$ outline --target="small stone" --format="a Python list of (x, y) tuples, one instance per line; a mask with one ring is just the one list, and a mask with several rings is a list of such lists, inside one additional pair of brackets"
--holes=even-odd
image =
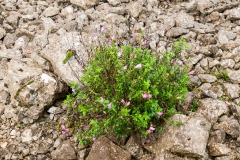
[(22, 133), (21, 138), (22, 142), (25, 142), (30, 143), (32, 140), (32, 130), (30, 129), (25, 129)]
[(0, 41), (6, 34), (6, 32), (4, 28), (0, 27)]
[(129, 7), (129, 11), (132, 17), (137, 18), (141, 12), (142, 10), (142, 6), (139, 2), (135, 2), (131, 4), (129, 4), (131, 5), (127, 7)]
[(14, 113), (16, 113), (16, 109), (15, 109), (11, 106), (10, 105), (6, 105), (5, 107), (4, 114), (6, 118), (13, 118), (13, 117), (17, 115)]
[(219, 19), (219, 12), (212, 12), (210, 15), (211, 20), (214, 21), (215, 21)]
[(225, 144), (218, 143), (214, 143), (209, 146), (209, 151), (211, 156), (221, 156), (226, 155), (231, 152), (231, 149), (226, 146)]
[(234, 99), (239, 97), (239, 93), (240, 89), (239, 84), (224, 83), (223, 85), (224, 87), (225, 92), (229, 95), (231, 99)]
[(202, 81), (209, 83), (215, 82), (217, 79), (216, 77), (210, 74), (199, 74), (198, 76), (201, 80)]
[(67, 141), (64, 141), (58, 146), (56, 150), (55, 150), (51, 153), (52, 159), (56, 160), (63, 159), (77, 159), (77, 156), (75, 150), (71, 145), (70, 141), (66, 140)]
[(44, 16), (49, 17), (55, 16), (55, 15), (59, 14), (59, 8), (55, 7), (49, 7), (43, 12)]

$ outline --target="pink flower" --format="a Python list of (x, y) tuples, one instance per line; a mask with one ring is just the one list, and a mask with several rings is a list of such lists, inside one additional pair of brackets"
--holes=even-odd
[(105, 28), (103, 27), (101, 27), (101, 32), (104, 32), (105, 30)]
[(116, 37), (114, 34), (112, 37), (113, 40), (117, 38)]
[(94, 142), (96, 139), (95, 135), (92, 139), (93, 139)]
[(196, 72), (193, 70), (189, 72), (189, 75), (192, 75)]
[(163, 112), (157, 112), (158, 115), (161, 116), (163, 115)]
[(154, 131), (156, 129), (154, 127), (150, 127), (149, 130)]
[(171, 64), (174, 63), (174, 59), (173, 58), (170, 62)]
[(118, 52), (117, 54), (119, 58), (120, 57), (122, 56), (122, 52)]
[(145, 45), (147, 42), (145, 39), (142, 43), (142, 45)]
[(141, 63), (137, 65), (136, 64), (135, 68), (140, 69), (142, 68), (142, 64)]
[(62, 134), (65, 135), (66, 135), (67, 132), (66, 131), (62, 131)]
[(126, 106), (129, 106), (130, 104), (130, 102), (127, 102)]
[(123, 67), (123, 70), (127, 70), (127, 65)]
[(107, 105), (109, 109), (111, 108), (112, 104), (110, 103)]
[(95, 40), (99, 39), (98, 38), (98, 36), (96, 35), (92, 38)]
[(178, 63), (180, 66), (184, 64), (183, 63), (180, 59), (178, 62)]
[(144, 93), (143, 95), (142, 93), (142, 96), (144, 99), (148, 98), (148, 94)]
[(149, 139), (145, 142), (148, 143), (150, 142), (150, 139)]
[(152, 98), (152, 96), (153, 95), (149, 94), (148, 93), (147, 98)]
[(62, 130), (65, 130), (65, 126), (63, 125), (61, 125)]
[(102, 103), (104, 102), (104, 98), (101, 97), (100, 100), (101, 104)]
[(76, 91), (75, 88), (72, 88), (72, 92), (75, 92)]
[(136, 82), (138, 81), (134, 80), (134, 84), (136, 84)]
[(226, 105), (230, 105), (231, 104), (227, 101), (225, 101)]
[(147, 130), (147, 133), (150, 134), (153, 132), (151, 130)]
[(122, 104), (124, 104), (125, 106), (126, 103), (124, 99), (121, 100)]

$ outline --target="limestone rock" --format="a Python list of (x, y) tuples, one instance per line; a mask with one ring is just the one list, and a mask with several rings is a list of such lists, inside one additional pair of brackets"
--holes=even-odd
[(216, 77), (210, 74), (199, 74), (198, 76), (201, 80), (202, 81), (209, 83), (215, 82), (217, 79)]
[(129, 4), (131, 5), (127, 7), (129, 7), (129, 11), (132, 17), (137, 18), (141, 12), (142, 10), (142, 6), (139, 2), (135, 2), (131, 4)]
[(139, 157), (143, 155), (143, 151), (139, 142), (138, 142), (136, 137), (132, 136), (131, 136), (129, 140), (127, 141), (126, 146), (126, 150), (134, 156), (137, 157)]
[(43, 13), (45, 15), (43, 16), (50, 17), (54, 16), (58, 14), (59, 14), (59, 8), (55, 7), (49, 7), (45, 9)]
[(180, 27), (185, 28), (185, 29), (194, 27), (194, 17), (189, 15), (185, 13), (180, 13), (178, 14), (177, 14), (175, 19), (177, 27)]
[(230, 78), (230, 81), (236, 84), (239, 84), (240, 82), (240, 70), (233, 70), (227, 69), (229, 80)]
[(5, 38), (6, 33), (5, 29), (1, 27), (0, 28), (0, 38), (1, 40), (4, 36)]
[(108, 0), (108, 3), (111, 5), (115, 6), (121, 3), (121, 0)]
[(97, 160), (95, 159), (104, 160), (114, 160), (112, 159), (130, 160), (131, 158), (131, 154), (112, 143), (109, 139), (103, 136), (101, 136), (95, 141), (89, 154), (89, 155), (86, 160)]
[(226, 155), (231, 152), (231, 149), (226, 146), (226, 145), (219, 143), (214, 143), (209, 146), (209, 151), (211, 156), (222, 156)]
[(232, 20), (239, 20), (240, 18), (240, 7), (236, 8), (235, 8), (228, 11), (228, 15), (227, 19)]
[[(83, 72), (81, 64), (80, 63), (79, 65), (77, 60), (74, 56), (69, 59), (69, 63), (63, 64), (63, 60), (64, 60), (66, 56), (66, 52), (68, 49), (72, 49), (76, 51), (76, 54), (78, 54), (79, 59), (83, 64), (87, 64), (88, 60), (88, 56), (82, 43), (80, 43), (80, 39), (78, 33), (76, 32), (72, 32), (63, 35), (57, 36), (59, 35), (55, 35), (50, 42), (41, 52), (41, 56), (45, 58), (51, 62), (53, 68), (55, 73), (64, 80), (64, 82), (68, 83), (69, 84), (74, 81), (78, 83), (78, 78), (82, 76)], [(68, 47), (70, 46), (75, 46), (72, 48)], [(67, 41), (70, 44), (66, 44)]]
[(67, 141), (64, 141), (58, 146), (56, 150), (55, 150), (51, 153), (52, 159), (57, 160), (61, 159), (72, 160), (76, 160), (77, 158), (77, 156), (75, 150), (71, 145), (70, 141), (66, 140)]
[(113, 13), (109, 13), (111, 14), (107, 14), (104, 18), (105, 21), (109, 23), (118, 24), (122, 23), (127, 21), (127, 19), (120, 15), (115, 14)]
[(224, 83), (223, 85), (224, 87), (225, 92), (229, 95), (231, 99), (234, 99), (239, 97), (239, 93), (240, 89), (239, 84)]
[(92, 6), (96, 5), (101, 1), (99, 0), (70, 0), (71, 3), (80, 7), (86, 10), (87, 9), (91, 8)]
[(208, 98), (203, 99), (199, 100), (198, 104), (198, 108), (197, 113), (201, 113), (208, 121), (212, 122), (212, 123), (217, 121), (219, 116), (220, 116), (225, 113), (228, 113), (229, 111), (227, 106), (226, 103), (220, 100), (216, 99)]
[(185, 34), (189, 32), (189, 30), (187, 29), (185, 29), (181, 27), (176, 27), (172, 28), (168, 31), (166, 35), (169, 37), (178, 37)]
[(156, 155), (156, 159), (169, 159), (173, 158), (174, 159), (172, 154), (177, 155), (187, 156), (191, 158), (202, 158), (206, 156), (205, 149), (207, 143), (209, 132), (211, 126), (209, 122), (204, 118), (202, 116), (198, 115), (197, 114), (190, 118), (183, 115), (177, 115), (177, 114), (172, 117), (173, 121), (177, 122), (181, 121), (184, 124), (177, 127), (169, 126), (167, 123), (164, 127), (164, 132), (159, 135), (159, 138), (157, 142), (152, 144), (150, 143), (145, 145), (146, 149), (152, 152)]

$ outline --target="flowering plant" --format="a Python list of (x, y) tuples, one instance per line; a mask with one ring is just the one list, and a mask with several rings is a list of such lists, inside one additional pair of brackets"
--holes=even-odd
[[(183, 63), (179, 64), (178, 53), (187, 46), (186, 42), (183, 40), (173, 47), (176, 52), (168, 52), (157, 55), (146, 49), (142, 49), (142, 45), (146, 45), (147, 41), (141, 41), (137, 47), (127, 46), (119, 46), (115, 37), (111, 40), (111, 44), (107, 46), (100, 45), (94, 49), (94, 54), (81, 79), (83, 85), (79, 86), (74, 82), (71, 86), (74, 92), (66, 97), (65, 103), (68, 104), (75, 114), (79, 112), (79, 122), (77, 127), (90, 126), (83, 128), (79, 134), (78, 132), (80, 143), (84, 144), (93, 142), (98, 137), (103, 134), (108, 135), (113, 132), (118, 138), (129, 135), (136, 132), (140, 132), (143, 137), (159, 129), (160, 125), (160, 120), (166, 119), (176, 113), (176, 105), (185, 98), (189, 79), (188, 66)], [(97, 38), (95, 35), (94, 39), (96, 42)]]

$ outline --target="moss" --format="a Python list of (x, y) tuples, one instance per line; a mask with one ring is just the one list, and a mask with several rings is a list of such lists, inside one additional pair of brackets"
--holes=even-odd
[[(29, 85), (35, 82), (33, 81), (35, 80), (32, 80), (22, 86), (18, 89), (15, 96), (14, 97), (15, 101), (21, 91)], [(18, 102), (18, 106), (23, 107), (22, 103), (19, 101)]]
[(73, 51), (69, 49), (70, 50), (67, 50), (65, 59), (61, 62), (64, 64), (66, 64), (66, 63), (73, 55), (72, 51), (73, 53)]

